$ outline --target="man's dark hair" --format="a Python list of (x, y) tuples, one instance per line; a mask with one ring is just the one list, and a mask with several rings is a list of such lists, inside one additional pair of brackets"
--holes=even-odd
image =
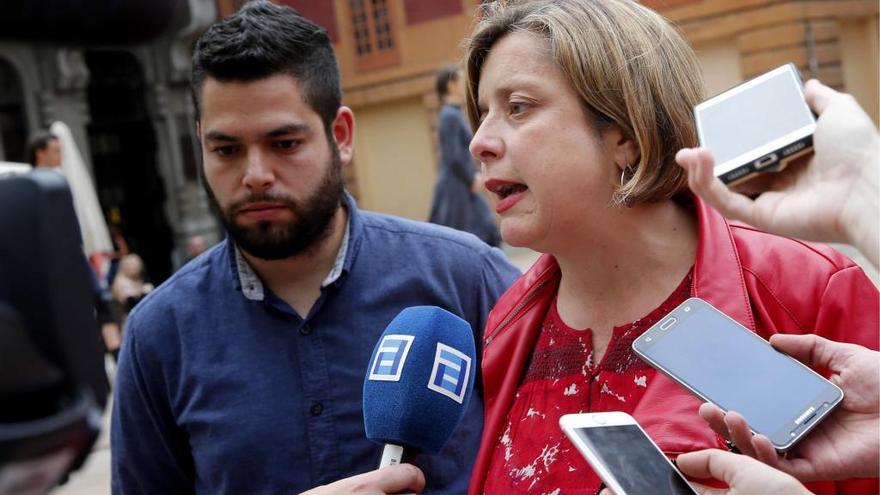
[(45, 130), (38, 130), (32, 133), (27, 143), (27, 155), (29, 162), (32, 166), (36, 166), (37, 162), (36, 155), (37, 151), (46, 150), (50, 142), (57, 139), (57, 136)]
[(214, 24), (200, 36), (194, 47), (191, 85), (197, 120), (200, 118), (200, 99), (202, 86), (207, 76), (222, 82), (249, 82), (280, 74), (290, 75), (298, 81), (306, 103), (322, 118), (328, 137), (342, 98), (337, 61), (327, 31), (303, 17), (290, 7), (276, 5), (267, 1), (260, 0), (247, 3), (236, 13)]
[(450, 64), (439, 69), (436, 76), (436, 91), (441, 103), (448, 93), (448, 84), (452, 81), (458, 80), (459, 74), (459, 66), (455, 64)]

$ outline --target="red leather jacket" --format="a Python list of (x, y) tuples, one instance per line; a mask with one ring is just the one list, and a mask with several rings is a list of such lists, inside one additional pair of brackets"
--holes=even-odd
[[(700, 297), (765, 338), (775, 333), (814, 333), (836, 341), (851, 342), (874, 349), (879, 348), (878, 315), (880, 311), (880, 294), (861, 269), (850, 260), (829, 247), (771, 235), (743, 225), (730, 224), (716, 211), (694, 197), (699, 229), (698, 247), (694, 268), (692, 296)], [(560, 268), (552, 256), (544, 255), (502, 295), (489, 316), (483, 342), (482, 369), (485, 409), (483, 434), (469, 489), (471, 495), (481, 494), (494, 451), (547, 310), (557, 292), (560, 279)], [(663, 451), (670, 455), (709, 448), (725, 448), (723, 442), (696, 413), (701, 400), (658, 372), (633, 414)], [(807, 484), (817, 494), (852, 493), (878, 494), (878, 483), (876, 479)]]

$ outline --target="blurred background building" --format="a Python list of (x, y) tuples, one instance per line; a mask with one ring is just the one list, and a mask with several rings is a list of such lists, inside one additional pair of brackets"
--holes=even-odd
[[(199, 148), (195, 137), (188, 82), (191, 48), (196, 38), (210, 23), (239, 9), (243, 0), (177, 0), (165, 33), (142, 43), (113, 45), (90, 40), (50, 41), (4, 40), (0, 33), (0, 161), (25, 161), (24, 144), (30, 132), (59, 120), (69, 125), (85, 160), (90, 166), (107, 221), (121, 230), (133, 251), (141, 253), (153, 282), (160, 282), (185, 260), (186, 239), (199, 234), (211, 242), (222, 236), (199, 184)], [(459, 59), (479, 8), (480, 0), (274, 0), (292, 6), (328, 30), (339, 55), (346, 104), (355, 110), (357, 129), (354, 163), (346, 171), (346, 182), (362, 207), (421, 220), (427, 219), (436, 172), (434, 125), (438, 105), (433, 87), (436, 68)], [(806, 77), (817, 77), (832, 86), (852, 93), (877, 123), (878, 119), (878, 2), (874, 0), (643, 0), (679, 26), (699, 55), (709, 96), (780, 64), (793, 61)]]

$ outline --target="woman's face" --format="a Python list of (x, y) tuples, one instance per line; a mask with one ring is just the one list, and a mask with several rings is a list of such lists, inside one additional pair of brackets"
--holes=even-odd
[(620, 147), (620, 133), (613, 127), (599, 134), (590, 122), (577, 94), (554, 63), (545, 41), (530, 33), (516, 32), (505, 36), (494, 44), (483, 66), (479, 82), (478, 103), (482, 117), (470, 146), (470, 151), (481, 163), (487, 178), (486, 187), (495, 197), (503, 237), (510, 245), (527, 247), (544, 252), (554, 252), (559, 243), (571, 238), (576, 229), (588, 229), (602, 218), (601, 212), (610, 208), (620, 169), (614, 161)]
[(142, 262), (137, 258), (127, 258), (122, 261), (121, 265), (121, 270), (127, 277), (132, 278), (136, 278), (140, 277), (142, 269)]

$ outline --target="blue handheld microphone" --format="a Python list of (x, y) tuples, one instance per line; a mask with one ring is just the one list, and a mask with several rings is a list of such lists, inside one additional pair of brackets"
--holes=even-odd
[(367, 439), (384, 445), (380, 468), (402, 462), (421, 452), (438, 453), (450, 437), (466, 411), (473, 389), (474, 377), (477, 372), (474, 339), (470, 325), (464, 320), (442, 308), (431, 306), (419, 306), (404, 309), (389, 323), (374, 349), (364, 381), (363, 400), (364, 422)]

